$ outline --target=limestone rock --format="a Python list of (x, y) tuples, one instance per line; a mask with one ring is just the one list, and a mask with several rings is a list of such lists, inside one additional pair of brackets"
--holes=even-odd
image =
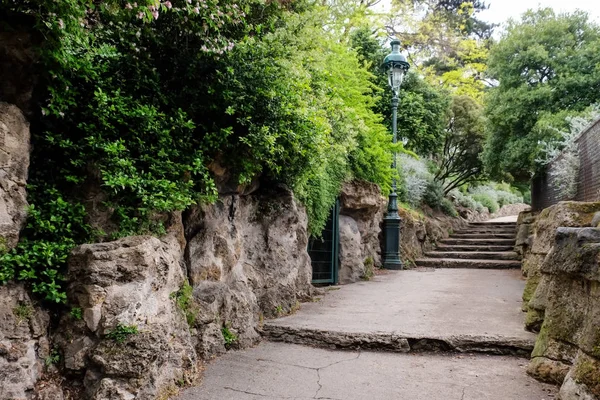
[(223, 351), (223, 330), (230, 333), (230, 347), (246, 347), (258, 342), (262, 317), (274, 317), (292, 312), (302, 300), (308, 298), (312, 292), (311, 279), (312, 269), (307, 250), (308, 240), (306, 211), (295, 202), (291, 192), (281, 189), (270, 191), (260, 191), (248, 196), (234, 195), (220, 197), (216, 204), (199, 206), (190, 210), (184, 218), (185, 231), (188, 242), (185, 255), (195, 299), (200, 311), (194, 327), (198, 331), (196, 349), (205, 358)]
[(44, 363), (40, 349), (43, 345), (47, 331), (49, 320), (48, 314), (36, 307), (22, 285), (8, 284), (0, 287), (0, 399), (14, 400), (28, 399), (32, 398), (32, 391), (43, 370)]
[(340, 234), (339, 247), (339, 261), (340, 265), (339, 272), (339, 282), (343, 284), (355, 282), (361, 279), (365, 273), (365, 265), (363, 261), (363, 257), (361, 239), (361, 234), (358, 228), (357, 222), (349, 216), (341, 215), (339, 218), (339, 230)]
[(370, 258), (374, 266), (382, 266), (380, 236), (382, 226), (383, 218), (387, 205), (387, 200), (382, 196), (380, 188), (375, 184), (363, 181), (354, 180), (349, 182), (344, 183), (340, 195), (340, 215), (351, 217), (356, 223), (360, 236), (362, 248), (361, 263)]
[[(150, 236), (133, 236), (106, 243), (85, 244), (74, 249), (69, 260), (69, 279), (68, 296), (73, 305), (83, 309), (83, 321), (78, 321), (70, 316), (64, 316), (61, 321), (61, 328), (55, 339), (64, 354), (64, 366), (69, 371), (85, 375), (84, 383), (87, 397), (94, 400), (113, 399), (154, 399), (165, 388), (194, 375), (197, 361), (190, 334), (183, 312), (178, 309), (173, 298), (184, 282), (184, 273), (180, 263), (182, 256), (182, 249), (176, 237), (171, 235), (161, 239)], [(114, 333), (129, 327), (133, 332), (123, 334), (119, 339)]]
[[(565, 228), (561, 227), (556, 230), (555, 240), (551, 249), (540, 266), (541, 279), (529, 304), (532, 309), (543, 310), (543, 323), (532, 354), (533, 358), (528, 370), (538, 379), (555, 381), (563, 384), (560, 395), (562, 399), (598, 398), (600, 394), (600, 332), (598, 328), (600, 324), (600, 228)], [(563, 383), (560, 378), (565, 378)]]
[(25, 188), (28, 174), (30, 145), (29, 124), (19, 109), (15, 106), (0, 102), (0, 252), (17, 245), (20, 230), (25, 222), (27, 205)]

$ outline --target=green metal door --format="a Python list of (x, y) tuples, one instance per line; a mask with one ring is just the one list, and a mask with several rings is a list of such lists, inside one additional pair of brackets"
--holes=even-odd
[(338, 279), (339, 234), (339, 201), (336, 202), (320, 238), (311, 237), (309, 240), (308, 250), (311, 260), (313, 272), (312, 282), (318, 284), (336, 284)]

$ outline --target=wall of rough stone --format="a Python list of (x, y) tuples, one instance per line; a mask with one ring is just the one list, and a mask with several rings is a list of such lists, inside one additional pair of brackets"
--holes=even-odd
[(27, 206), (26, 193), (25, 188), (28, 174), (30, 146), (30, 139), (29, 124), (19, 108), (11, 104), (0, 102), (0, 252), (13, 247), (17, 244), (20, 230), (25, 222)]
[(373, 269), (382, 266), (380, 237), (383, 217), (387, 205), (387, 201), (382, 195), (378, 186), (369, 182), (355, 180), (345, 183), (340, 194), (340, 214), (339, 225), (340, 235), (339, 242), (340, 246), (339, 263), (339, 282), (343, 284), (355, 282), (366, 277), (373, 273)]
[(520, 224), (517, 240), (517, 250), (522, 252), (523, 256), (522, 269), (523, 273), (527, 278), (525, 290), (523, 296), (523, 309), (527, 312), (526, 321), (526, 329), (538, 332), (544, 319), (545, 304), (533, 296), (542, 277), (541, 269), (544, 260), (554, 245), (554, 236), (558, 227), (580, 227), (589, 226), (594, 216), (594, 212), (600, 211), (600, 203), (561, 202), (542, 211), (537, 215), (529, 213), (521, 214), (519, 220)]
[[(524, 273), (527, 277), (527, 285), (524, 295), (524, 308), (528, 314), (526, 319), (527, 329), (539, 331), (534, 350), (526, 372), (540, 380), (561, 385), (559, 399), (564, 400), (600, 399), (600, 309), (600, 203), (561, 202), (544, 210), (534, 219), (532, 214), (521, 214), (519, 218), (521, 242), (519, 246), (524, 255)], [(530, 235), (524, 239), (528, 230)]]

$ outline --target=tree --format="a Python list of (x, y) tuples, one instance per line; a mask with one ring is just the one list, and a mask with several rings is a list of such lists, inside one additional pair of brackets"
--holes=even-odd
[(491, 78), (498, 82), (498, 86), (491, 89), (486, 99), (486, 114), (488, 121), (489, 136), (485, 148), (484, 157), (486, 168), (495, 178), (527, 180), (535, 170), (535, 163), (540, 147), (537, 143), (548, 141), (552, 132), (542, 126), (553, 114), (582, 111), (598, 100), (600, 82), (600, 27), (589, 21), (587, 13), (581, 12), (556, 15), (550, 8), (526, 12), (520, 21), (510, 21), (506, 33), (497, 44), (491, 48), (488, 65), (488, 72)]
[(453, 189), (464, 184), (480, 180), (483, 169), (483, 165), (480, 157), (485, 139), (483, 111), (481, 106), (475, 100), (468, 96), (456, 96), (452, 98), (451, 114), (446, 131), (442, 156), (438, 163), (438, 169), (433, 179), (443, 184), (444, 194), (448, 194)]

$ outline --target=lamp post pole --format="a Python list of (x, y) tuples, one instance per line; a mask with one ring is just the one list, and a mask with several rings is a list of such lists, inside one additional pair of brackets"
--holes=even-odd
[[(400, 229), (401, 219), (398, 212), (397, 189), (397, 181), (395, 175), (392, 182), (392, 189), (389, 197), (387, 211), (384, 221), (384, 230), (385, 240), (383, 265), (385, 269), (398, 270), (403, 269), (403, 265), (400, 256)], [(397, 144), (397, 113), (399, 101), (399, 89), (403, 79), (404, 75), (408, 69), (409, 65), (405, 58), (399, 51), (400, 42), (397, 40), (391, 41), (392, 51), (384, 60), (383, 67), (387, 70), (389, 83), (393, 94), (391, 103), (392, 107), (392, 122), (393, 144)], [(397, 170), (397, 155), (394, 149), (392, 166), (395, 174)]]

